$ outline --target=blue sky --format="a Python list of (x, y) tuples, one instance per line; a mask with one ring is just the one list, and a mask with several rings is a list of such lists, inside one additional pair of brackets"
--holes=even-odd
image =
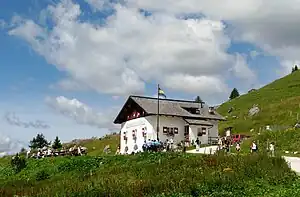
[[(288, 73), (289, 65), (297, 62), (297, 58), (286, 55), (280, 46), (286, 46), (283, 39), (279, 44), (260, 37), (263, 33), (253, 20), (251, 32), (242, 20), (249, 22), (251, 14), (247, 7), (243, 7), (245, 16), (241, 19), (234, 8), (230, 16), (226, 10), (215, 10), (208, 5), (200, 10), (194, 10), (188, 7), (178, 8), (176, 3), (166, 8), (164, 0), (151, 2), (130, 0), (121, 2), (102, 0), (97, 1), (87, 0), (49, 0), (45, 1), (31, 0), (26, 1), (12, 0), (1, 0), (0, 5), (0, 90), (1, 94), (0, 107), (0, 115), (4, 116), (7, 112), (14, 112), (21, 122), (41, 120), (51, 124), (49, 129), (22, 128), (18, 126), (9, 124), (3, 118), (0, 122), (1, 135), (26, 142), (39, 132), (43, 132), (51, 139), (58, 135), (65, 141), (83, 137), (100, 136), (110, 131), (113, 119), (129, 94), (155, 95), (156, 86), (159, 82), (169, 98), (193, 99), (198, 94), (209, 104), (219, 104), (226, 100), (232, 88), (236, 87), (243, 93), (249, 89), (260, 87)], [(89, 116), (104, 119), (100, 121), (83, 121), (79, 123), (70, 118), (77, 108), (88, 106)], [(188, 16), (186, 22), (177, 17), (181, 14)], [(141, 10), (149, 10), (147, 18), (142, 16)], [(67, 110), (70, 116), (61, 114), (61, 110)], [(61, 96), (66, 99), (62, 101), (57, 98)], [(125, 56), (129, 61), (124, 61)]]

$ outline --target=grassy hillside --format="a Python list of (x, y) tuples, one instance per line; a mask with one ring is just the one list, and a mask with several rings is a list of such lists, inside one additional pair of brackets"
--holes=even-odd
[(88, 197), (99, 196), (118, 196), (123, 197), (135, 196), (139, 197), (144, 196), (170, 197), (223, 196), (229, 197), (230, 196), (263, 196), (267, 197), (278, 196), (300, 196), (300, 182), (294, 172), (291, 172), (288, 166), (282, 158), (276, 157), (272, 158), (261, 155), (233, 156), (213, 155), (213, 156), (186, 154), (169, 154), (167, 153), (147, 154), (148, 153), (131, 156), (110, 156), (94, 157), (90, 156), (78, 157), (69, 157), (47, 158), (38, 160), (34, 159), (27, 160), (27, 167), (18, 173), (15, 173), (8, 163), (0, 163), (0, 195), (5, 197), (17, 195), (20, 196), (61, 196)]
[(92, 156), (96, 156), (103, 155), (103, 150), (106, 145), (110, 145), (111, 151), (111, 153), (115, 153), (120, 142), (120, 136), (117, 134), (110, 134), (112, 135), (107, 135), (101, 138), (97, 139), (98, 138), (93, 139), (79, 140), (75, 140), (78, 142), (71, 142), (63, 145), (68, 147), (74, 145), (74, 144), (83, 146), (87, 148), (88, 148), (88, 155)]
[[(300, 72), (297, 71), (283, 78), (279, 79), (256, 91), (243, 95), (238, 98), (234, 99), (223, 104), (218, 108), (218, 112), (224, 116), (227, 116), (228, 121), (221, 123), (220, 127), (220, 131), (224, 131), (224, 128), (228, 126), (233, 126), (233, 133), (249, 133), (252, 128), (256, 134), (260, 129), (268, 125), (272, 126), (276, 130), (284, 130), (285, 128), (294, 126), (297, 121), (297, 112), (299, 121), (300, 121)], [(248, 117), (248, 110), (256, 103), (260, 109), (260, 113), (252, 117)], [(227, 113), (230, 107), (234, 108), (231, 114)]]

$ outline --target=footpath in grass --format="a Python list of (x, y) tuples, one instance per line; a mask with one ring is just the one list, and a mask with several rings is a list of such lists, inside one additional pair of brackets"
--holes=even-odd
[(150, 152), (132, 156), (116, 156), (94, 157), (90, 156), (78, 157), (52, 158), (46, 158), (38, 160), (30, 159), (27, 163), (27, 167), (20, 172), (16, 174), (10, 166), (8, 162), (0, 164), (0, 196), (11, 196), (15, 195), (24, 196), (41, 196), (45, 197), (50, 196), (118, 196), (123, 197), (138, 196), (215, 196), (213, 197), (222, 196), (264, 196), (268, 197), (277, 196), (300, 196), (300, 182), (296, 174), (290, 170), (284, 159), (277, 157), (272, 158), (259, 154), (240, 156), (179, 154), (163, 153), (150, 154)]

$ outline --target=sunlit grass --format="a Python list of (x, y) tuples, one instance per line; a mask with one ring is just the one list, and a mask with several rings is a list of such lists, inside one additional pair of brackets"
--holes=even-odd
[(31, 196), (124, 196), (167, 196), (173, 194), (173, 196), (253, 196), (273, 196), (284, 189), (288, 191), (290, 195), (300, 195), (299, 191), (292, 190), (293, 184), (298, 184), (296, 174), (289, 169), (289, 167), (281, 157), (270, 158), (265, 155), (233, 155), (229, 156), (223, 155), (215, 155), (211, 156), (195, 154), (155, 153), (157, 154), (143, 154), (132, 156), (109, 156), (95, 157), (91, 156), (75, 157), (47, 158), (39, 160), (32, 159), (28, 161), (27, 167), (17, 174), (12, 173), (9, 164), (1, 164), (0, 171), (0, 196), (26, 195)]

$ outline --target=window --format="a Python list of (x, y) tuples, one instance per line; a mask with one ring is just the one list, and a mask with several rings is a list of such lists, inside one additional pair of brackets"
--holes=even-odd
[(163, 134), (168, 134), (169, 132), (169, 128), (167, 127), (163, 127)]
[(174, 134), (178, 134), (178, 128), (176, 126), (174, 129)]
[(202, 134), (205, 135), (206, 135), (206, 128), (204, 127), (202, 127)]
[(163, 134), (164, 134), (171, 136), (175, 136), (173, 135), (178, 134), (179, 131), (177, 127), (163, 127)]

